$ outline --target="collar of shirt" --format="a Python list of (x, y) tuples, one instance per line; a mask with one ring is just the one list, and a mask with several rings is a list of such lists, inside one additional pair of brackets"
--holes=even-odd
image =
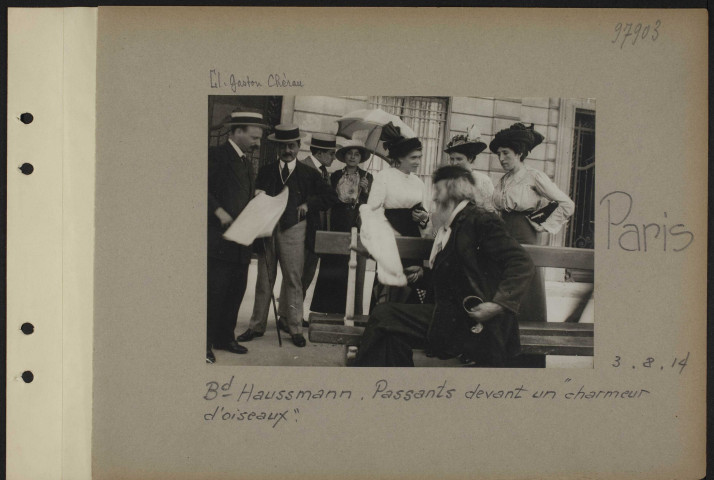
[(403, 178), (408, 179), (412, 175), (411, 172), (407, 173), (404, 172), (395, 167), (391, 167), (391, 171), (392, 170), (394, 175)]
[(439, 229), (433, 244), (429, 262), (430, 267), (433, 267), (434, 262), (437, 255), (446, 245), (450, 237), (451, 231), (451, 225), (454, 219), (458, 214), (462, 210), (467, 206), (468, 202), (467, 200), (462, 200), (455, 208), (450, 216), (447, 224)]
[(529, 174), (527, 165), (522, 165), (518, 172), (505, 176), (507, 181), (510, 178), (511, 181), (515, 183), (519, 182), (526, 178)]
[[(290, 173), (292, 173), (295, 168), (296, 164), (296, 160), (292, 160), (291, 162), (287, 162), (287, 165)], [(286, 163), (281, 160), (277, 163), (279, 163), (279, 168), (281, 172), (283, 168)]]
[(238, 153), (239, 157), (243, 157), (245, 155), (240, 148), (241, 147), (238, 147), (236, 143), (234, 143), (232, 139), (229, 139), (228, 141), (235, 150)]
[(322, 165), (313, 155), (309, 155), (309, 157), (308, 157), (312, 162), (314, 166), (317, 170), (321, 170)]

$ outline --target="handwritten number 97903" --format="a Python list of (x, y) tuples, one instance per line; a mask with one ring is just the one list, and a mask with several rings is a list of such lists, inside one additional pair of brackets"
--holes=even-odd
[(659, 28), (661, 25), (661, 21), (657, 20), (653, 26), (649, 24), (645, 25), (641, 23), (636, 24), (630, 23), (624, 24), (620, 22), (615, 27), (616, 37), (610, 42), (614, 44), (621, 40), (620, 48), (621, 50), (629, 38), (633, 47), (637, 42), (639, 40), (645, 41), (648, 39), (653, 42), (657, 40), (659, 36)]

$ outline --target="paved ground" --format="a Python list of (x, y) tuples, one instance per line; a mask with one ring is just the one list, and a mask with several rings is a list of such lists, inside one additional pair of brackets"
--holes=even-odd
[[(344, 366), (344, 347), (340, 345), (319, 344), (308, 342), (305, 348), (294, 347), (288, 335), (282, 333), (283, 346), (279, 348), (274, 318), (271, 312), (268, 321), (268, 329), (263, 337), (243, 344), (250, 350), (247, 355), (237, 355), (218, 350), (214, 351), (217, 360), (216, 365), (285, 366)], [(581, 296), (591, 285), (582, 283), (546, 282), (546, 289), (549, 321), (563, 321), (573, 310)], [(247, 327), (254, 300), (254, 288), (258, 263), (254, 260), (250, 267), (247, 292), (241, 306), (236, 334), (242, 333)], [(574, 357), (548, 356), (547, 361), (547, 368), (593, 368), (593, 357)], [(423, 367), (459, 367), (458, 361), (442, 361), (415, 354), (415, 365)], [(580, 322), (593, 323), (593, 301), (591, 298)], [(373, 272), (368, 272), (366, 284), (371, 286), (373, 279)], [(279, 293), (280, 274), (278, 273), (275, 291), (276, 299)], [(308, 297), (305, 303), (309, 307), (313, 288), (308, 289)], [(305, 318), (310, 314), (306, 308)], [(303, 333), (307, 340), (307, 330)]]

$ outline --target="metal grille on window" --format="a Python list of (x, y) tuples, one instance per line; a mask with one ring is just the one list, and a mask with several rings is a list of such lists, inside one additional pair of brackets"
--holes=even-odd
[[(594, 214), (595, 204), (594, 200), (595, 189), (595, 112), (587, 110), (576, 110), (573, 140), (573, 150), (570, 197), (575, 202), (575, 212), (569, 224), (566, 242), (567, 246), (578, 248), (594, 249)], [(570, 277), (576, 281), (592, 281), (592, 272), (584, 272), (570, 271)]]
[[(415, 96), (405, 97), (383, 96), (369, 97), (369, 108), (379, 108), (387, 112), (398, 116), (413, 129), (423, 144), (422, 161), (417, 173), (427, 187), (427, 210), (431, 209), (431, 174), (438, 166), (442, 157), (447, 114), (448, 110), (448, 97), (419, 97)], [(374, 162), (373, 170), (379, 170), (385, 166), (380, 162)]]

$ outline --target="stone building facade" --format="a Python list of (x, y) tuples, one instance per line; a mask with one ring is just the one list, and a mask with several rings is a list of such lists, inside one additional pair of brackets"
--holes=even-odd
[[(545, 172), (576, 204), (576, 214), (561, 232), (543, 240), (547, 245), (593, 248), (594, 226), (595, 104), (593, 99), (549, 98), (438, 97), (352, 96), (296, 96), (274, 97), (244, 96), (214, 96), (209, 99), (209, 144), (218, 144), (225, 132), (219, 127), (224, 117), (235, 108), (262, 112), (270, 124), (291, 123), (299, 125), (306, 139), (315, 132), (336, 134), (338, 127), (337, 120), (348, 113), (362, 109), (379, 108), (399, 116), (416, 131), (424, 145), (422, 163), (418, 172), (431, 194), (431, 172), (449, 159), (442, 149), (453, 135), (465, 133), (472, 124), (479, 129), (483, 141), (489, 144), (495, 133), (517, 122), (534, 124), (534, 128), (544, 136), (544, 142), (533, 150), (525, 161), (527, 165)], [(476, 157), (475, 168), (489, 175), (495, 185), (504, 174), (496, 156), (487, 149)], [(256, 167), (275, 158), (274, 146), (264, 141), (263, 147), (254, 159)], [(387, 163), (375, 156), (366, 166), (374, 172), (386, 167)], [(309, 154), (309, 148), (304, 140), (302, 157)], [(342, 164), (336, 160), (330, 170), (342, 168)]]

